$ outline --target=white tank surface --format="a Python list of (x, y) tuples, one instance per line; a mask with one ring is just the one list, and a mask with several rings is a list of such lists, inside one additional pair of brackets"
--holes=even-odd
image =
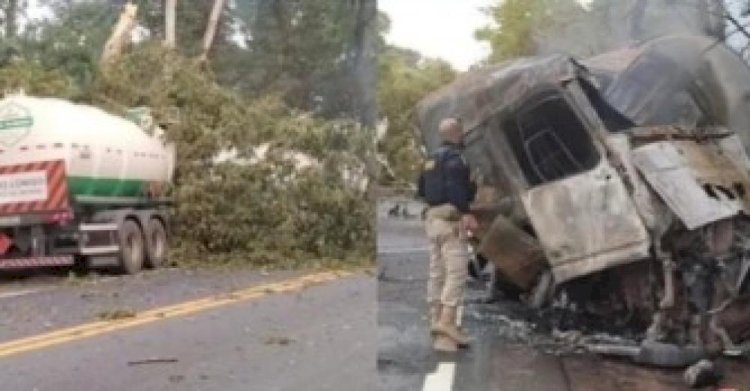
[(70, 193), (79, 197), (141, 197), (159, 192), (172, 178), (175, 159), (174, 147), (161, 141), (161, 129), (156, 128), (153, 136), (134, 123), (91, 106), (75, 104), (61, 99), (32, 97), (23, 95), (12, 95), (0, 100), (0, 167), (5, 166), (55, 160), (64, 160)]

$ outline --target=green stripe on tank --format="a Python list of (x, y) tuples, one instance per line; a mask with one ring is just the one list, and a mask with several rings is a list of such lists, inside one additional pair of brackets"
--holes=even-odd
[(119, 179), (105, 178), (79, 177), (68, 177), (68, 185), (70, 193), (75, 196), (93, 196), (116, 197), (137, 197), (142, 196), (144, 191), (147, 187), (147, 182), (142, 180)]
[(0, 130), (14, 129), (19, 128), (30, 128), (33, 124), (33, 118), (29, 117), (22, 117), (20, 118), (14, 118), (10, 119), (0, 120)]

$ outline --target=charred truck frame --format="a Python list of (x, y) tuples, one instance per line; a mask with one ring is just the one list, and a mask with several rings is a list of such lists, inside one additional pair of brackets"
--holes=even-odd
[(423, 141), (429, 152), (438, 146), (437, 124), (444, 117), (459, 117), (466, 130), (466, 157), (476, 174), (480, 192), (474, 206), (482, 227), (476, 238), (476, 251), (494, 264), (502, 284), (524, 293), (531, 305), (541, 307), (557, 302), (615, 325), (628, 324), (637, 334), (635, 346), (591, 346), (592, 350), (627, 354), (653, 364), (682, 366), (710, 354), (745, 351), (742, 344), (750, 335), (750, 217), (750, 160), (746, 151), (750, 140), (750, 70), (727, 48), (704, 37), (677, 36), (664, 38), (583, 61), (560, 55), (516, 60), (469, 73), (419, 102), (418, 113)]

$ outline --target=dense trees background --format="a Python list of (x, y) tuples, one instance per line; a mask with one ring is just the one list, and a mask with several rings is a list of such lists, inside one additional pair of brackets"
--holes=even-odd
[[(376, 51), (378, 42), (375, 0), (227, 0), (207, 63), (198, 60), (213, 0), (177, 1), (175, 49), (163, 46), (165, 5), (162, 1), (136, 0), (139, 10), (135, 41), (117, 61), (102, 68), (99, 62), (103, 47), (126, 0), (40, 0), (37, 8), (22, 0), (0, 0), (3, 39), (0, 45), (0, 91), (24, 90), (29, 94), (61, 97), (102, 107), (118, 115), (135, 106), (149, 106), (155, 119), (166, 126), (166, 137), (177, 145), (178, 164), (173, 192), (175, 200), (175, 259), (210, 261), (238, 260), (260, 264), (337, 259), (371, 259), (373, 246), (373, 207), (367, 179), (375, 177), (373, 131), (377, 117), (376, 94)], [(44, 9), (44, 17), (29, 17)]]
[(390, 27), (390, 22), (386, 14), (379, 14), (379, 38), (378, 104), (385, 122), (383, 126), (384, 132), (378, 139), (378, 151), (385, 163), (380, 182), (385, 184), (400, 186), (413, 184), (422, 163), (421, 140), (416, 126), (415, 109), (416, 104), (429, 93), (448, 83), (454, 79), (457, 73), (445, 60), (425, 58), (415, 51), (386, 44), (384, 38)]
[(747, 0), (593, 0), (585, 7), (575, 0), (496, 0), (486, 11), (492, 23), (476, 32), (477, 39), (488, 43), (492, 51), (488, 62), (497, 62), (515, 57), (553, 52), (563, 52), (581, 56), (588, 56), (616, 48), (628, 43), (646, 40), (666, 35), (680, 33), (692, 33), (712, 36), (724, 41), (731, 17), (739, 15), (739, 3)]
[[(251, 99), (270, 93), (281, 93), (291, 107), (312, 111), (326, 118), (353, 118), (371, 127), (375, 125), (377, 110), (375, 103), (375, 79), (376, 4), (374, 0), (245, 0), (227, 1), (210, 57), (210, 68), (221, 85)], [(51, 15), (42, 20), (28, 20), (28, 2), (20, 0), (0, 0), (4, 36), (0, 59), (5, 65), (14, 57), (32, 61), (46, 68), (59, 70), (72, 79), (79, 90), (85, 91), (94, 77), (99, 56), (124, 1), (110, 0), (40, 0), (40, 6), (48, 7)], [(193, 57), (198, 55), (212, 5), (212, 0), (178, 1), (177, 14), (177, 52), (184, 56)], [(152, 41), (164, 38), (164, 1), (135, 0), (139, 7), (140, 32)]]
[(387, 47), (380, 55), (380, 86), (378, 91), (379, 105), (388, 122), (387, 132), (379, 143), (379, 147), (389, 165), (393, 181), (411, 183), (416, 178), (421, 167), (422, 157), (420, 150), (421, 140), (416, 126), (415, 105), (430, 92), (452, 81), (456, 74), (449, 64), (441, 60), (423, 58), (416, 52), (395, 47)]

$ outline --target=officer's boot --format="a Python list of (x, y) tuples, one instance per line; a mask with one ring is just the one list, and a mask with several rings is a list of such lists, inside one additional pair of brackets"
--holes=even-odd
[(436, 332), (449, 337), (454, 340), (459, 347), (467, 347), (469, 343), (469, 338), (458, 329), (456, 321), (457, 319), (457, 307), (453, 306), (442, 306), (440, 317), (440, 320), (436, 326)]
[(430, 333), (434, 336), (437, 332), (437, 324), (439, 323), (441, 312), (441, 307), (442, 307), (440, 303), (431, 303), (430, 308)]
[(433, 349), (437, 351), (442, 352), (452, 353), (457, 352), (459, 347), (455, 340), (454, 340), (447, 335), (440, 333), (436, 333), (438, 334), (434, 334)]

